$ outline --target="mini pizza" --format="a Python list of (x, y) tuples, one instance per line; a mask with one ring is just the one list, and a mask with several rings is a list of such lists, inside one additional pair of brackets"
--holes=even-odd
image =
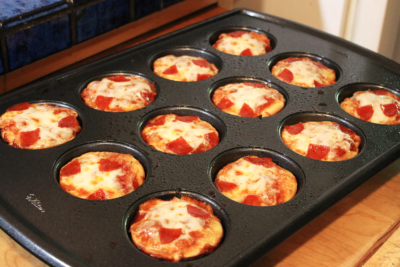
[(176, 262), (182, 259), (186, 259), (196, 257), (213, 252), (220, 242), (223, 236), (223, 229), (220, 221), (214, 214), (210, 205), (187, 196), (182, 196), (181, 199), (175, 197), (171, 200), (165, 201), (158, 199), (153, 199), (141, 204), (135, 218), (130, 230), (133, 242), (138, 248), (147, 254), (155, 258)]
[(290, 57), (283, 60), (277, 62), (277, 64), (273, 67), (271, 71), (274, 76), (279, 79), (287, 83), (299, 86), (306, 87), (322, 87), (330, 85), (335, 83), (336, 77), (335, 71), (327, 67), (321, 63), (313, 60), (307, 57)]
[(374, 123), (381, 124), (391, 125), (400, 124), (400, 99), (395, 95), (385, 90), (381, 89), (379, 90), (371, 91), (371, 90), (355, 92), (353, 96), (344, 100), (340, 105), (346, 112), (353, 116), (366, 121)]
[(254, 56), (266, 54), (272, 50), (269, 38), (265, 35), (254, 32), (238, 31), (233, 32), (220, 34), (219, 38), (213, 46), (216, 49), (225, 53), (234, 55), (247, 56)]
[(138, 160), (131, 155), (112, 152), (90, 152), (73, 159), (60, 169), (59, 181), (62, 189), (74, 196), (85, 199), (94, 200), (104, 200), (117, 198), (128, 194), (136, 190), (139, 186), (143, 184), (145, 177), (145, 173), (143, 167)]
[(265, 84), (252, 82), (245, 82), (243, 83), (232, 83), (219, 88), (214, 93), (212, 99), (213, 103), (221, 110), (227, 113), (238, 116), (255, 118), (253, 117), (265, 117), (273, 115), (281, 111), (285, 104), (285, 99), (281, 93), (277, 90), (272, 88)]
[(143, 108), (147, 106), (153, 102), (157, 93), (154, 84), (143, 78), (135, 76), (126, 76), (121, 75), (117, 76), (103, 78), (101, 81), (92, 81), (81, 94), (82, 99), (84, 100), (85, 104), (92, 108), (99, 110), (111, 112), (122, 112), (131, 111)]
[(349, 159), (355, 157), (358, 153), (360, 143), (361, 139), (354, 131), (335, 122), (329, 121), (311, 121), (292, 125), (284, 126), (282, 133), (282, 140), (288, 147), (297, 153), (312, 159), (324, 161), (340, 161)]
[(270, 206), (285, 203), (294, 197), (297, 191), (297, 181), (292, 173), (274, 163), (271, 158), (266, 157), (260, 158), (256, 156), (246, 156), (223, 167), (218, 173), (214, 183), (220, 192), (227, 197), (237, 202), (249, 205), (258, 206)]
[(198, 116), (179, 116), (175, 114), (168, 114), (166, 115), (160, 115), (152, 119), (147, 123), (142, 132), (142, 138), (147, 144), (158, 150), (166, 153), (182, 155), (195, 154), (207, 151), (216, 146), (219, 142), (219, 135), (216, 129), (207, 122), (203, 121)]
[(153, 65), (153, 70), (155, 74), (166, 79), (177, 81), (188, 82), (198, 81), (210, 78), (214, 76), (218, 73), (218, 69), (215, 65), (200, 57), (186, 56), (181, 56), (177, 57), (173, 55), (169, 55), (156, 59)]
[(77, 122), (78, 113), (74, 110), (63, 107), (46, 104), (31, 104), (24, 102), (10, 107), (0, 118), (1, 136), (5, 142), (12, 146), (24, 149), (32, 149), (32, 150), (49, 148), (63, 144), (73, 139), (81, 129), (78, 120)]

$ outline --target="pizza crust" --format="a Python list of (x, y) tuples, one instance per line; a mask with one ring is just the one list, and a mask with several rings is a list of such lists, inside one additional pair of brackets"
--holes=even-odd
[(334, 70), (327, 67), (320, 62), (316, 62), (309, 58), (305, 57), (290, 57), (283, 60), (278, 61), (272, 68), (271, 72), (273, 76), (287, 83), (299, 86), (308, 87), (321, 87), (330, 85), (335, 83), (336, 79), (336, 74)]
[(166, 153), (183, 155), (200, 153), (208, 150), (216, 146), (219, 142), (219, 135), (216, 129), (212, 125), (196, 116), (179, 116), (175, 114), (169, 114), (165, 115), (159, 115), (149, 121), (142, 131), (142, 137), (145, 142), (152, 147), (158, 150)]
[(124, 112), (131, 111), (143, 108), (152, 103), (157, 93), (154, 84), (143, 78), (135, 76), (121, 76), (106, 77), (99, 81), (94, 81), (88, 84), (87, 88), (85, 88), (81, 94), (82, 99), (84, 100), (85, 104), (92, 108), (99, 110), (110, 112)]
[(217, 67), (213, 64), (200, 57), (186, 56), (180, 56), (168, 55), (157, 59), (153, 62), (153, 70), (155, 74), (166, 79), (172, 80), (176, 81), (189, 82), (197, 81), (210, 78), (214, 76), (218, 73)]
[(294, 175), (287, 170), (277, 165), (269, 158), (260, 158), (256, 156), (246, 156), (223, 167), (218, 173), (214, 182), (216, 186), (221, 192), (225, 196), (237, 202), (257, 206), (269, 206), (281, 204), (288, 201), (294, 197), (297, 191), (297, 181)]
[(359, 91), (355, 92), (353, 96), (344, 100), (340, 105), (346, 112), (355, 117), (372, 123), (391, 125), (395, 125), (400, 124), (400, 103), (399, 98), (395, 95), (385, 90), (378, 90), (374, 91), (369, 90), (365, 91)]
[[(232, 83), (218, 88), (214, 93), (212, 99), (213, 104), (223, 111), (233, 115), (247, 117), (267, 117), (278, 113), (285, 107), (285, 99), (281, 93), (277, 90), (272, 88), (265, 84), (259, 83), (245, 82), (243, 83)], [(246, 112), (244, 112), (245, 108), (244, 104), (248, 106)]]
[(256, 56), (265, 54), (272, 50), (269, 38), (265, 35), (254, 32), (236, 31), (229, 33), (224, 33), (220, 34), (218, 39), (213, 46), (216, 49), (225, 53), (234, 55), (251, 56)]
[[(63, 107), (46, 104), (30, 104), (26, 102), (11, 106), (0, 118), (1, 136), (6, 143), (12, 146), (24, 149), (33, 149), (31, 150), (50, 148), (63, 144), (74, 139), (77, 134), (81, 129), (79, 123), (76, 119), (78, 115), (77, 111)], [(20, 105), (24, 105), (23, 109), (17, 108), (22, 106)]]
[(131, 155), (112, 152), (88, 152), (72, 160), (61, 168), (59, 178), (60, 186), (67, 192), (74, 196), (85, 199), (99, 200), (114, 199), (131, 193), (144, 183), (145, 175), (144, 169), (140, 162)]
[[(299, 123), (295, 125), (285, 126), (281, 133), (283, 142), (291, 149), (300, 155), (319, 160), (326, 161), (340, 161), (350, 159), (358, 155), (359, 147), (361, 139), (355, 132), (335, 122), (329, 121), (311, 121), (309, 122)], [(298, 132), (291, 129), (295, 128), (300, 126), (304, 129)]]
[(153, 199), (141, 204), (135, 218), (134, 222), (130, 227), (130, 231), (133, 243), (141, 250), (145, 253), (155, 258), (176, 262), (181, 260), (196, 257), (213, 252), (220, 242), (223, 236), (223, 229), (219, 219), (213, 213), (212, 207), (205, 203), (183, 195), (180, 199), (175, 197), (169, 201), (165, 201), (158, 199)]

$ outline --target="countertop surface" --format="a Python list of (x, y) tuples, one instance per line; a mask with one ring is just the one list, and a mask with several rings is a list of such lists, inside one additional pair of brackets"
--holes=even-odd
[[(400, 218), (400, 160), (396, 160), (358, 188), (266, 255), (253, 264), (254, 267), (277, 266), (382, 266), (400, 266), (400, 230), (398, 230)], [(59, 71), (64, 71), (135, 45), (203, 20), (225, 12), (223, 8), (213, 6), (118, 45), (96, 55), (69, 66)], [(9, 267), (48, 266), (28, 252), (0, 230), (0, 266)], [(79, 53), (79, 51), (74, 51), (70, 53)]]

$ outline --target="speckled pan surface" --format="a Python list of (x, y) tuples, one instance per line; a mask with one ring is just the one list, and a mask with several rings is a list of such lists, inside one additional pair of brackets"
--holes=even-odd
[[(400, 65), (379, 55), (340, 39), (282, 19), (246, 10), (235, 10), (59, 75), (24, 87), (0, 96), (0, 114), (10, 106), (19, 102), (50, 101), (67, 105), (78, 111), (82, 129), (75, 139), (58, 147), (36, 151), (16, 149), (0, 142), (0, 226), (16, 240), (52, 266), (238, 266), (249, 265), (263, 255), (398, 157), (400, 150), (400, 126), (388, 126), (368, 123), (355, 118), (343, 111), (337, 103), (357, 87), (365, 90), (370, 86), (375, 89), (386, 88), (399, 95), (400, 83)], [(221, 245), (210, 255), (189, 261), (177, 263), (160, 261), (140, 252), (129, 239), (127, 229), (139, 204), (154, 196), (169, 198), (176, 194), (186, 194), (205, 201), (211, 205), (223, 224), (225, 235)], [(146, 173), (146, 181), (141, 187), (127, 196), (107, 201), (92, 201), (76, 198), (63, 191), (57, 181), (57, 171), (62, 163), (86, 152), (103, 150), (130, 153), (143, 163)], [(240, 204), (223, 196), (212, 183), (216, 173), (225, 164), (249, 154), (271, 157), (275, 163), (292, 171), (299, 182), (298, 194), (287, 203), (271, 207), (257, 207)], [(362, 138), (360, 154), (351, 160), (339, 162), (322, 162), (300, 156), (284, 145), (279, 133), (284, 124), (291, 124), (307, 120), (329, 120), (339, 122), (360, 134)], [(163, 153), (146, 146), (139, 133), (148, 119), (170, 111), (182, 115), (196, 115), (211, 123), (220, 132), (221, 142), (215, 148), (200, 154), (182, 156)], [(96, 78), (121, 73), (132, 73), (155, 82), (158, 94), (153, 103), (143, 109), (122, 113), (110, 113), (91, 109), (84, 104), (79, 95), (88, 82)], [(286, 106), (279, 114), (264, 118), (243, 118), (224, 113), (213, 105), (210, 98), (216, 84), (226, 83), (230, 79), (270, 83), (286, 97)], [(302, 88), (282, 82), (270, 74), (271, 64), (283, 56), (300, 54), (320, 59), (323, 63), (334, 68), (339, 78), (334, 85), (321, 88)], [(197, 82), (176, 82), (160, 78), (152, 72), (151, 65), (155, 58), (166, 53), (200, 55), (215, 64), (221, 71), (212, 78)], [(211, 45), (216, 33), (241, 29), (265, 32), (273, 39), (273, 50), (265, 55), (250, 57), (234, 56), (215, 50)]]

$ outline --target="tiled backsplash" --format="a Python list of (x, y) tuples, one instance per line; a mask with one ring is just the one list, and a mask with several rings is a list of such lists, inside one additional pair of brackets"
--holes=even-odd
[(0, 75), (4, 74), (60, 51), (133, 21), (137, 20), (183, 0), (0, 0), (0, 43), (1, 47), (0, 60)]

